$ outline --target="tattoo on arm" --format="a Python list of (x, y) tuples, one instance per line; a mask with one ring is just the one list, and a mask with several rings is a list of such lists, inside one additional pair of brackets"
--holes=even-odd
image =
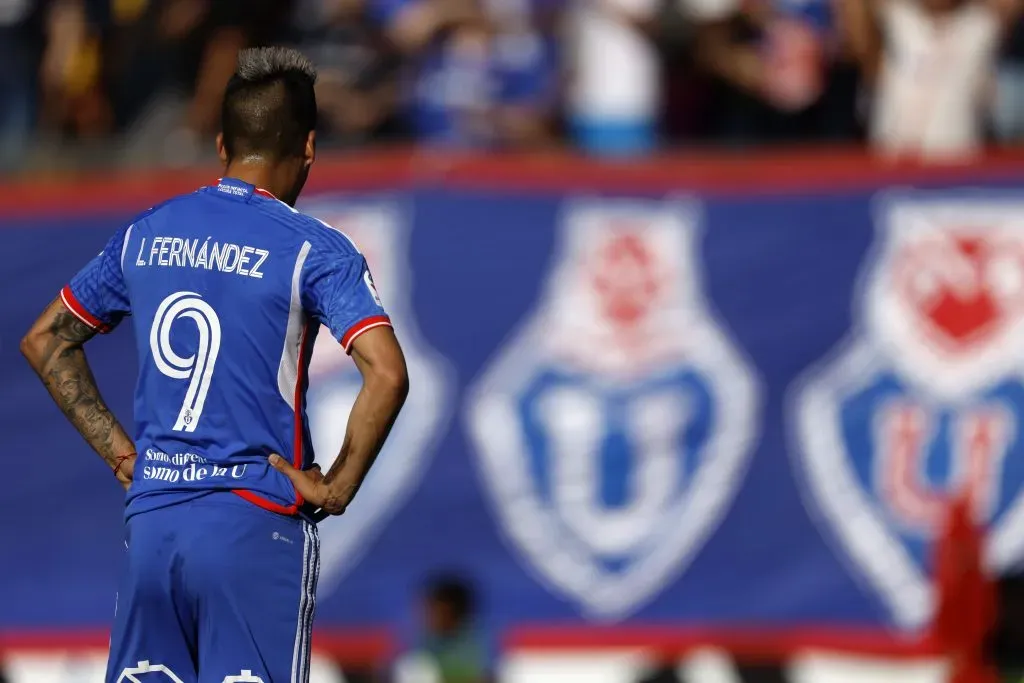
[(75, 344), (83, 344), (95, 335), (95, 331), (83, 323), (75, 316), (66, 310), (56, 310), (53, 315), (48, 328), (50, 332), (54, 337), (63, 341)]
[(103, 400), (85, 356), (83, 344), (97, 333), (83, 323), (58, 302), (56, 307), (51, 307), (45, 346), (39, 363), (36, 369), (51, 395), (67, 418), (96, 452), (111, 466), (123, 455), (133, 449), (132, 442)]

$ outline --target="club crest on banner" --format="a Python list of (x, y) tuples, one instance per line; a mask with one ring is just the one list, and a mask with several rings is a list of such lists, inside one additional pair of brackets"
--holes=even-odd
[[(367, 260), (373, 278), (366, 278), (366, 286), (381, 300), (392, 321), (405, 355), (410, 379), (410, 394), (381, 454), (342, 520), (327, 520), (319, 525), (321, 551), (320, 594), (329, 594), (381, 527), (413, 492), (420, 481), (436, 443), (450, 419), (453, 380), (446, 360), (424, 343), (419, 334), (412, 311), (410, 274), (407, 262), (409, 224), (399, 204), (389, 201), (363, 202), (318, 198), (302, 206), (303, 211), (344, 232), (358, 247)], [(310, 383), (307, 396), (307, 413), (317, 462), (326, 471), (336, 456), (344, 439), (348, 415), (362, 384), (358, 369), (325, 328), (317, 337), (309, 369)]]
[(635, 611), (681, 574), (723, 517), (735, 495), (754, 443), (759, 401), (759, 386), (749, 365), (726, 336), (702, 294), (696, 207), (673, 201), (582, 200), (568, 203), (563, 215), (559, 248), (539, 302), (471, 391), (466, 416), (471, 438), (505, 533), (551, 589), (575, 601), (590, 617), (613, 621)]
[(947, 502), (967, 494), (977, 520), (990, 526), (986, 552), (990, 565), (1003, 568), (1024, 556), (1024, 448), (1020, 427), (1024, 413), (1024, 199), (964, 199), (923, 195), (908, 195), (883, 202), (877, 216), (876, 243), (859, 280), (853, 334), (840, 350), (795, 385), (793, 407), (799, 469), (810, 494), (807, 499), (847, 554), (888, 606), (895, 624), (906, 629), (924, 626), (935, 611), (935, 600), (928, 572), (934, 540), (944, 524)]

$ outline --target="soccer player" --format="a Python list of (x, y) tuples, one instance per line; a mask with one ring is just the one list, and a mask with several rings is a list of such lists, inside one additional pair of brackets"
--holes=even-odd
[[(22, 350), (62, 411), (126, 489), (127, 572), (119, 591), (106, 681), (171, 680), (186, 683), (294, 683), (307, 681), (318, 566), (317, 520), (343, 513), (360, 486), (402, 406), (409, 386), (405, 361), (362, 255), (343, 233), (292, 208), (314, 163), (316, 112), (313, 65), (297, 52), (278, 48), (244, 50), (224, 95), (219, 151), (226, 168), (223, 179), (148, 210), (123, 227), (48, 306), (22, 341)], [(307, 366), (319, 326), (326, 325), (364, 377), (338, 457), (324, 476), (315, 465), (304, 410)], [(129, 437), (100, 396), (82, 346), (97, 333), (107, 333), (130, 314), (139, 358), (134, 438)]]

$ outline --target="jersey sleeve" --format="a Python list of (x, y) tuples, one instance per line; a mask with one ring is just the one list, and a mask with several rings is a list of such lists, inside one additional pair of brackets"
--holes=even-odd
[(325, 325), (347, 353), (351, 353), (352, 345), (355, 339), (368, 330), (382, 326), (391, 326), (391, 320), (382, 305), (364, 257), (357, 252), (348, 253), (320, 252), (314, 248), (307, 259), (303, 272), (304, 305)]
[(122, 259), (125, 243), (131, 230), (130, 226), (118, 231), (99, 254), (86, 264), (61, 291), (60, 296), (65, 306), (85, 324), (101, 333), (107, 333), (119, 324), (123, 317), (130, 314), (130, 303), (122, 268)]

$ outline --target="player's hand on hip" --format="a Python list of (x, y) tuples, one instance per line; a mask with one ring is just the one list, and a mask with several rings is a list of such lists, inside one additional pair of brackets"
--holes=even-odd
[(297, 491), (307, 503), (318, 509), (314, 517), (317, 522), (328, 516), (342, 514), (345, 509), (324, 479), (319, 466), (315, 465), (310, 470), (298, 470), (278, 454), (271, 454), (268, 459), (272, 467), (289, 478)]
[(135, 452), (118, 457), (113, 467), (115, 476), (126, 491), (130, 488), (133, 480), (135, 467), (137, 459), (137, 455)]

